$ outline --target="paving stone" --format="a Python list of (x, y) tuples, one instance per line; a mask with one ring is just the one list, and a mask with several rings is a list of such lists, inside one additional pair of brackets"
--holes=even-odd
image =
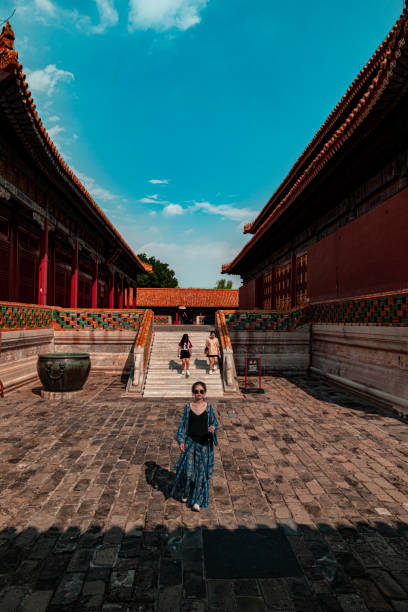
[(162, 559), (160, 566), (160, 570), (159, 581), (160, 585), (167, 586), (173, 586), (181, 584), (182, 580), (182, 573), (181, 562), (177, 560), (172, 560)]
[(109, 590), (109, 599), (112, 601), (128, 601), (131, 599), (135, 574), (135, 570), (119, 571), (114, 570), (111, 575)]
[(71, 573), (63, 576), (61, 581), (58, 586), (51, 603), (56, 606), (65, 606), (69, 604), (72, 604), (77, 601), (83, 585), (85, 574), (81, 573)]
[(89, 568), (94, 553), (93, 549), (83, 549), (79, 548), (73, 555), (67, 568), (67, 572), (86, 572)]
[(338, 598), (343, 611), (344, 612), (368, 612), (368, 609), (363, 599), (355, 594), (345, 594), (343, 595), (339, 595)]
[(99, 610), (103, 603), (106, 586), (104, 582), (99, 580), (100, 581), (89, 581), (85, 582), (82, 591), (79, 606), (82, 610), (86, 611), (95, 610)]
[(208, 595), (208, 601), (210, 610), (219, 610), (223, 612), (232, 612), (234, 608), (233, 583), (228, 581), (208, 581), (207, 585)]
[(357, 578), (353, 580), (353, 582), (359, 595), (363, 598), (370, 611), (381, 612), (387, 612), (392, 611), (392, 606), (386, 602), (383, 596), (375, 584), (370, 580), (361, 578)]
[(104, 546), (101, 546), (95, 551), (94, 556), (92, 561), (94, 566), (108, 567), (112, 567), (116, 560), (118, 553), (118, 546), (113, 546), (108, 545)]
[(181, 595), (182, 589), (181, 584), (177, 586), (164, 586), (160, 588), (159, 593), (159, 597), (157, 607), (157, 612), (179, 612), (181, 607)]
[(391, 575), (387, 572), (379, 570), (370, 570), (369, 575), (373, 581), (385, 596), (390, 599), (406, 599), (407, 597), (406, 591), (401, 587)]
[(46, 612), (49, 603), (53, 594), (53, 591), (36, 591), (26, 596), (20, 605), (21, 612)]
[(237, 612), (265, 612), (266, 608), (264, 603), (262, 599), (258, 597), (248, 596), (241, 596), (236, 598), (236, 608)]
[(16, 612), (18, 609), (22, 601), (27, 594), (27, 589), (21, 586), (19, 587), (9, 587), (5, 589), (0, 594), (0, 610), (3, 612)]
[(260, 594), (257, 581), (253, 579), (251, 580), (238, 580), (234, 581), (233, 586), (234, 592), (236, 596), (259, 596)]

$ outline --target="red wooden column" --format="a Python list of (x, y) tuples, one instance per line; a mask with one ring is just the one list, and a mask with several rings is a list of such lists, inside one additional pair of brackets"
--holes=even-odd
[(92, 308), (97, 308), (98, 306), (98, 263), (99, 263), (97, 258), (95, 258), (94, 263), (93, 269), (92, 284), (91, 305)]
[(123, 277), (120, 277), (119, 286), (119, 290), (118, 307), (119, 309), (123, 309), (124, 301), (124, 282)]
[(48, 257), (48, 276), (47, 303), (52, 306), (56, 305), (55, 302), (55, 283), (56, 261), (55, 236), (55, 234), (49, 234)]
[(296, 281), (297, 274), (296, 265), (296, 254), (292, 255), (291, 264), (290, 290), (291, 298), (291, 308), (295, 308), (296, 306), (296, 296), (297, 298)]
[(38, 305), (47, 305), (48, 267), (48, 220), (49, 219), (45, 218), (40, 241), (40, 256), (38, 278)]
[(78, 305), (78, 293), (79, 261), (79, 249), (78, 240), (75, 240), (72, 261), (71, 287), (70, 302), (70, 307), (75, 309)]
[(114, 271), (111, 271), (111, 275), (109, 287), (109, 298), (108, 307), (111, 309), (115, 308), (114, 307), (115, 285), (115, 275)]
[(9, 229), (10, 235), (10, 246), (9, 269), (9, 292), (8, 301), (18, 301), (19, 295), (19, 280), (18, 257), (18, 221), (13, 217), (10, 221)]

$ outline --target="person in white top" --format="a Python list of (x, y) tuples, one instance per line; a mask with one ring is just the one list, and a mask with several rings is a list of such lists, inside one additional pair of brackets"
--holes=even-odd
[(209, 374), (212, 374), (217, 363), (220, 352), (219, 342), (217, 337), (215, 331), (211, 331), (210, 336), (206, 341), (205, 349), (205, 353), (206, 353), (209, 359)]

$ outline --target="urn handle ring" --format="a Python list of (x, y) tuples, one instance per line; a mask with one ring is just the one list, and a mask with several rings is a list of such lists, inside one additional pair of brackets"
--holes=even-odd
[(63, 362), (59, 362), (58, 364), (52, 363), (54, 362), (48, 361), (45, 368), (47, 374), (50, 379), (55, 381), (60, 379), (63, 375), (65, 370), (65, 365), (67, 365)]

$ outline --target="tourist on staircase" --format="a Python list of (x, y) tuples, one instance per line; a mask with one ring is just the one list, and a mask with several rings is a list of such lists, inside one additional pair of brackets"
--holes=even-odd
[(205, 353), (209, 359), (209, 374), (213, 373), (219, 357), (220, 355), (220, 351), (219, 342), (217, 337), (215, 331), (211, 331), (210, 336), (206, 341), (205, 349)]
[(196, 381), (192, 387), (194, 401), (185, 405), (176, 437), (181, 453), (176, 466), (176, 476), (171, 494), (173, 497), (176, 491), (180, 491), (182, 500), (190, 508), (198, 512), (201, 507), (206, 508), (209, 502), (209, 491), (214, 462), (214, 456), (213, 445), (217, 443), (218, 422), (213, 407), (205, 401), (206, 386), (204, 382)]
[(192, 352), (192, 345), (189, 339), (188, 334), (184, 334), (178, 346), (178, 357), (181, 358), (182, 362), (181, 374), (183, 374), (184, 369), (186, 373), (186, 378), (190, 376), (189, 369), (189, 360), (191, 356)]

